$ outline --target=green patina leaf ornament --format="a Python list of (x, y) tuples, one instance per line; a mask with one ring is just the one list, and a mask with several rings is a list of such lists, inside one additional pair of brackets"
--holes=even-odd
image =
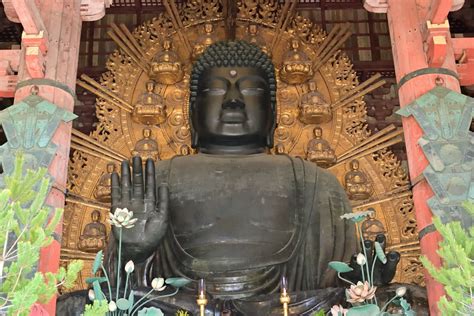
[(96, 255), (96, 256), (93, 263), (92, 270), (93, 274), (97, 273), (98, 270), (102, 264), (103, 260), (103, 253), (101, 249)]
[(366, 217), (373, 214), (374, 211), (370, 210), (366, 211), (353, 213), (346, 213), (339, 217), (342, 219), (347, 219), (351, 220), (355, 223), (361, 222), (361, 221), (365, 220)]
[(107, 280), (107, 278), (103, 277), (88, 277), (90, 278), (86, 278), (86, 283), (91, 284), (96, 281), (100, 282), (98, 283), (106, 282)]
[(124, 311), (129, 309), (130, 305), (131, 307), (130, 301), (124, 298), (119, 298), (121, 299), (117, 300), (116, 304), (118, 308), (119, 309)]
[(379, 242), (375, 241), (374, 246), (375, 246), (375, 250), (377, 258), (384, 264), (387, 262), (387, 258), (386, 258), (384, 250), (383, 251), (382, 247)]
[(353, 267), (352, 269), (347, 263), (336, 261), (332, 261), (328, 263), (329, 267), (336, 271), (340, 273), (344, 273), (353, 271)]
[(104, 300), (105, 298), (101, 289), (100, 285), (98, 281), (94, 281), (93, 283), (93, 287), (95, 298), (95, 300)]
[(180, 288), (190, 283), (191, 282), (189, 279), (178, 277), (173, 277), (171, 278), (167, 278), (165, 281), (165, 283), (172, 286), (176, 288)]
[(154, 307), (151, 307), (142, 309), (138, 312), (138, 316), (164, 316), (163, 312), (159, 309)]
[(373, 304), (365, 304), (367, 305), (356, 306), (349, 309), (346, 315), (349, 316), (378, 316), (380, 313), (380, 309), (377, 305)]

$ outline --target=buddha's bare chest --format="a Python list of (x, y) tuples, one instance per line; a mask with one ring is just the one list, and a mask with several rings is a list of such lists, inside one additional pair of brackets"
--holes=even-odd
[(170, 177), (170, 213), (171, 225), (176, 241), (185, 252), (198, 259), (211, 259), (239, 257), (269, 256), (281, 250), (293, 237), (297, 229), (296, 218), (297, 199), (294, 173), (289, 160), (241, 159), (206, 158), (174, 164)]

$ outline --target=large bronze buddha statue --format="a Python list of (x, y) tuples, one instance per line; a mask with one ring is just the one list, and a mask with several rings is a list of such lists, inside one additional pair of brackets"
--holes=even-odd
[[(135, 261), (135, 287), (149, 287), (152, 277), (182, 276), (194, 280), (205, 279), (209, 298), (206, 315), (219, 315), (223, 307), (232, 310), (232, 315), (259, 315), (282, 314), (278, 299), (279, 281), (283, 275), (288, 278), (288, 289), (292, 295), (291, 315), (309, 313), (339, 303), (344, 297), (344, 288), (327, 288), (335, 285), (335, 274), (328, 270), (328, 262), (349, 260), (356, 249), (356, 236), (351, 223), (340, 219), (341, 214), (352, 212), (344, 190), (333, 175), (310, 162), (283, 154), (273, 155), (266, 153), (273, 145), (273, 136), (276, 125), (276, 83), (273, 63), (258, 47), (241, 41), (214, 43), (202, 54), (193, 67), (190, 90), (190, 121), (193, 147), (198, 153), (194, 155), (179, 155), (169, 160), (155, 161), (148, 159), (144, 168), (139, 157), (134, 157), (131, 171), (127, 160), (122, 163), (121, 178), (116, 172), (112, 176), (112, 211), (118, 208), (129, 208), (138, 220), (133, 228), (122, 230), (122, 262)], [(173, 312), (172, 306), (196, 312), (195, 291), (191, 288), (170, 298), (158, 299), (152, 303), (166, 311)], [(394, 273), (398, 259), (379, 269)], [(115, 255), (112, 251), (109, 255), (112, 262)]]

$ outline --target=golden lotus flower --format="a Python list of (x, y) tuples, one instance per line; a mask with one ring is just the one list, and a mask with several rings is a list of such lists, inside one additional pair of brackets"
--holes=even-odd
[(375, 292), (377, 288), (377, 287), (373, 286), (369, 286), (371, 285), (366, 281), (363, 283), (359, 281), (356, 285), (351, 285), (349, 290), (346, 290), (347, 295), (348, 297), (347, 301), (350, 303), (361, 303), (365, 301), (366, 300), (371, 299), (375, 296)]

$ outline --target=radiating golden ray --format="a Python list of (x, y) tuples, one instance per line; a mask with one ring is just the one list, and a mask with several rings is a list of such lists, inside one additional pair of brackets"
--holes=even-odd
[[(129, 113), (133, 112), (133, 107), (127, 103), (123, 103), (118, 100), (116, 95), (112, 92), (106, 88), (101, 86), (97, 82), (97, 85), (101, 87), (100, 88), (92, 85), (86, 82), (82, 81), (78, 79), (76, 82), (77, 84), (78, 85), (89, 91), (93, 93), (97, 96), (107, 101), (121, 109)], [(86, 75), (82, 75), (81, 78), (84, 76)]]
[(377, 89), (385, 84), (387, 82), (384, 80), (380, 80), (355, 94), (341, 102), (337, 102), (337, 104), (333, 104), (332, 106), (332, 110), (334, 111), (345, 106), (349, 105), (353, 102), (359, 98), (364, 96), (369, 93)]
[(87, 150), (87, 154), (88, 153), (100, 158), (104, 158), (104, 154), (108, 158), (120, 162), (124, 160), (129, 160), (126, 156), (116, 151), (86, 135), (77, 130), (73, 129), (72, 128), (71, 147), (77, 150)]
[(84, 252), (77, 249), (69, 249), (71, 248), (62, 247), (61, 250), (61, 259), (66, 259), (85, 260), (94, 261), (96, 255), (97, 254)]
[(360, 143), (352, 147), (338, 156), (338, 159), (343, 159), (354, 151), (365, 146), (375, 140), (396, 129), (395, 125), (391, 124), (386, 127), (378, 132), (372, 135)]
[[(399, 129), (384, 135), (381, 137), (377, 137), (371, 140), (373, 141), (367, 143), (363, 146), (359, 146), (359, 147), (348, 152), (343, 156), (338, 157), (337, 163), (342, 163), (350, 159), (356, 159), (357, 156), (365, 151), (366, 151), (381, 144), (385, 146), (381, 148), (392, 146), (384, 144), (392, 140), (398, 139), (397, 137), (403, 134), (403, 129)], [(378, 133), (374, 135), (380, 134)], [(362, 155), (365, 156), (366, 154)]]
[(347, 23), (342, 26), (336, 28), (336, 31), (330, 33), (321, 45), (320, 49), (318, 49), (319, 57), (315, 61), (313, 65), (313, 70), (314, 72), (318, 71), (320, 67), (324, 65), (342, 46), (349, 37), (351, 36), (350, 25), (351, 24)]
[(110, 211), (110, 207), (109, 205), (105, 203), (101, 203), (91, 199), (77, 195), (72, 194), (69, 191), (66, 197), (66, 202), (76, 204), (83, 206), (94, 208), (100, 210)]
[(287, 27), (295, 11), (297, 1), (295, 0), (288, 0), (290, 1), (285, 1), (285, 3), (282, 9), (277, 25), (275, 29), (276, 34), (275, 35), (270, 46), (269, 51), (273, 54), (274, 49), (276, 48), (281, 39), (281, 37), (283, 33)]
[(183, 24), (178, 10), (176, 4), (174, 0), (163, 0), (163, 4), (178, 35), (180, 42), (183, 44), (189, 58), (190, 57), (192, 56), (192, 52), (193, 50), (188, 38), (188, 37), (183, 34), (184, 25)]
[(368, 201), (364, 201), (360, 203), (356, 204), (351, 204), (354, 211), (355, 210), (365, 209), (367, 208), (374, 205), (398, 199), (405, 197), (408, 197), (412, 195), (412, 191), (404, 191), (406, 192), (402, 192), (394, 194), (388, 193), (378, 197), (376, 199), (372, 199)]
[[(120, 28), (125, 35), (132, 44), (135, 49), (136, 52), (143, 57), (146, 57), (146, 54), (135, 38), (126, 26), (125, 24), (121, 23), (120, 26)], [(112, 27), (113, 26), (116, 24), (112, 23)]]
[(107, 32), (107, 33), (118, 46), (131, 58), (134, 63), (144, 71), (148, 72), (149, 67), (148, 65), (141, 56), (136, 54), (134, 45), (130, 43), (125, 34), (112, 22), (112, 30)]

